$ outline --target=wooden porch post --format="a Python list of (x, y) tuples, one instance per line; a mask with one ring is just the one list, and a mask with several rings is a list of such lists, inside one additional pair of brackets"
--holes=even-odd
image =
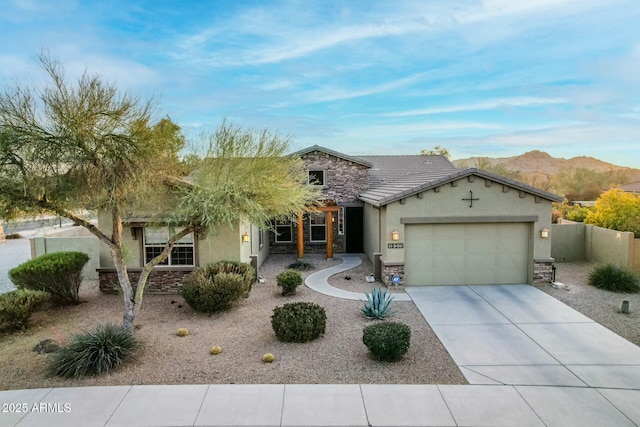
[(326, 212), (327, 230), (327, 259), (333, 259), (333, 212), (329, 210)]
[(304, 232), (303, 225), (303, 214), (299, 212), (298, 216), (297, 237), (297, 259), (303, 259), (304, 257), (304, 243), (303, 230)]

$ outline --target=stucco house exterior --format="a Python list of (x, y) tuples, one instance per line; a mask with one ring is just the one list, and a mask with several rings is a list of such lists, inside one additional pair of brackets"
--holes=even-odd
[[(310, 185), (321, 185), (324, 202), (323, 208), (300, 213), (297, 221), (274, 224), (274, 231), (261, 230), (250, 224), (241, 224), (234, 230), (221, 229), (215, 236), (191, 235), (181, 241), (166, 265), (156, 267), (149, 280), (149, 288), (160, 291), (177, 290), (184, 276), (196, 266), (224, 259), (249, 262), (258, 268), (270, 253), (289, 254), (300, 259), (307, 253), (325, 253), (329, 259), (336, 253), (365, 253), (373, 263), (376, 277), (389, 285), (394, 277), (406, 286), (435, 285), (532, 283), (550, 275), (552, 260), (550, 256), (551, 202), (563, 200), (557, 195), (475, 168), (458, 169), (443, 156), (352, 156), (318, 146), (313, 146), (292, 154), (300, 156), (307, 166)], [(131, 248), (127, 264), (133, 277), (144, 261), (161, 244), (166, 231), (148, 228), (142, 218), (128, 218), (125, 244)], [(107, 248), (102, 248), (100, 260), (100, 286), (106, 291), (115, 289), (115, 272)], [(99, 218), (100, 225), (108, 228), (108, 218)]]

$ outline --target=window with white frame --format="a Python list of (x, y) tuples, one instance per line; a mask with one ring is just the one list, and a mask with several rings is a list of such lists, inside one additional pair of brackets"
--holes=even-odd
[[(144, 262), (147, 263), (162, 253), (170, 236), (170, 231), (168, 227), (144, 227)], [(195, 265), (194, 260), (194, 234), (191, 232), (175, 243), (170, 254), (166, 260), (158, 265), (183, 266), (191, 266)], [(171, 229), (171, 236), (181, 231), (181, 229)]]
[(279, 223), (275, 225), (275, 243), (291, 243), (293, 240), (293, 236), (292, 223), (289, 221), (285, 222)]
[(310, 240), (310, 242), (326, 242), (326, 216), (324, 212), (313, 212), (309, 214)]
[(337, 213), (338, 220), (337, 218), (338, 223), (337, 227), (338, 235), (344, 235), (345, 225), (344, 211), (345, 207), (340, 207)]
[(324, 186), (325, 186), (326, 182), (326, 175), (324, 170), (309, 170), (308, 173), (308, 183), (313, 185)]

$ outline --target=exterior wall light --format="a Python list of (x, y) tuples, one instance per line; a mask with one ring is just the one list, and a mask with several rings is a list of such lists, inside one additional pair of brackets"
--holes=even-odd
[(242, 236), (242, 242), (244, 243), (248, 243), (250, 240), (250, 236), (246, 231)]
[(541, 239), (542, 238), (548, 238), (549, 236), (549, 229), (545, 228), (544, 228), (540, 230)]
[(391, 237), (392, 241), (398, 241), (400, 238), (400, 232), (396, 230), (394, 230), (393, 232), (392, 230)]

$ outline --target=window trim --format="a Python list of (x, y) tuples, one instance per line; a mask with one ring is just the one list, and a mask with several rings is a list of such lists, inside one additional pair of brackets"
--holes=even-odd
[[(293, 225), (291, 221), (286, 221), (288, 222), (279, 223), (275, 224), (274, 238), (274, 242), (277, 243), (292, 243), (293, 241)], [(289, 228), (290, 239), (288, 240), (279, 240), (279, 235), (281, 234), (277, 231), (279, 227), (285, 227)]]
[[(324, 169), (308, 169), (307, 174), (308, 174), (307, 178), (307, 183), (311, 185), (316, 185), (320, 187), (325, 187), (327, 184), (327, 177), (326, 170)], [(318, 184), (313, 184), (310, 176), (312, 172), (318, 173), (317, 172), (323, 173), (322, 174), (322, 182)]]
[[(191, 252), (192, 264), (175, 264), (172, 262), (173, 256), (173, 250), (169, 255), (165, 261), (166, 263), (157, 264), (157, 267), (196, 267), (196, 237), (194, 232), (192, 232), (183, 237), (183, 240), (191, 235), (191, 243), (180, 243), (180, 241), (174, 243), (173, 249), (179, 248), (191, 248), (192, 254)], [(147, 247), (164, 248), (166, 245), (166, 241), (163, 243), (147, 244), (147, 236), (146, 229), (161, 229), (166, 232), (166, 239), (170, 237), (169, 232), (169, 227), (165, 226), (159, 227), (142, 227), (142, 251), (141, 262), (144, 267), (150, 260), (147, 259)], [(179, 227), (177, 231), (181, 230)]]
[(345, 208), (341, 206), (338, 210), (337, 213), (337, 234), (340, 235), (344, 235), (345, 233)]
[[(309, 221), (309, 243), (327, 243), (327, 217), (326, 212), (311, 212), (308, 217)], [(313, 229), (314, 227), (318, 228), (323, 227), (324, 229), (324, 240), (313, 240)], [(324, 224), (313, 224), (313, 219), (314, 215), (324, 215)]]

